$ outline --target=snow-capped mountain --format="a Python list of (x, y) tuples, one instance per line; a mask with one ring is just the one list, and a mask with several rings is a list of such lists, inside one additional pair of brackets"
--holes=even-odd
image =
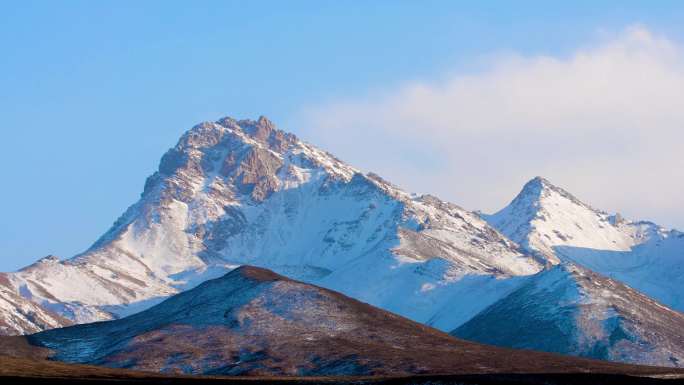
[(507, 296), (498, 301), (451, 333), (456, 336), (489, 344), (524, 349), (530, 349), (625, 362), (637, 362), (650, 365), (684, 367), (684, 314), (670, 309), (633, 289), (621, 283), (576, 265), (564, 262), (552, 268), (536, 275)]
[(562, 260), (570, 261), (623, 282), (636, 289), (679, 311), (684, 311), (684, 233), (674, 230), (668, 230), (650, 222), (634, 222), (626, 220), (618, 214), (612, 215), (593, 208), (543, 178), (537, 177), (527, 183), (517, 197), (505, 208), (493, 215), (482, 215), (487, 221), (510, 239), (522, 246), (527, 252), (550, 264), (555, 264)]
[[(677, 304), (682, 292), (681, 280), (659, 283), (659, 279), (681, 277), (681, 234), (646, 223), (634, 223), (597, 211), (539, 177), (530, 182), (509, 206), (493, 216), (479, 215), (428, 195), (417, 196), (407, 193), (372, 173), (366, 175), (323, 151), (275, 128), (271, 122), (262, 117), (255, 121), (226, 118), (197, 125), (183, 135), (176, 146), (163, 155), (158, 171), (147, 180), (141, 197), (85, 253), (63, 261), (49, 256), (15, 273), (4, 274), (4, 294), (16, 298), (0, 309), (0, 323), (10, 326), (0, 330), (7, 334), (21, 334), (64, 325), (59, 316), (77, 324), (117, 318), (140, 312), (170, 297), (246, 264), (268, 268), (286, 276), (337, 291), (364, 302), (445, 331), (455, 330), (489, 307), (550, 273), (543, 270), (565, 259), (616, 277), (668, 304)], [(658, 339), (681, 338), (674, 334), (661, 332), (679, 327), (679, 318), (659, 315), (653, 337), (633, 333), (634, 342), (650, 346)], [(624, 287), (605, 285), (600, 298), (624, 296)], [(643, 321), (642, 313), (621, 312), (624, 323), (638, 324)], [(586, 296), (576, 295), (565, 305), (583, 308)], [(654, 362), (626, 351), (622, 357), (633, 362)], [(679, 341), (662, 343), (664, 347), (672, 346), (674, 357), (679, 360)], [(541, 331), (529, 335), (539, 347), (546, 335)], [(633, 349), (620, 342), (608, 357), (618, 359), (619, 349)], [(664, 350), (657, 355), (660, 365), (672, 365)], [(27, 320), (41, 320), (30, 323), (12, 321), (22, 313)], [(49, 322), (44, 322), (48, 314), (58, 314)], [(575, 324), (567, 324), (568, 331), (578, 330)], [(647, 309), (658, 312), (661, 307), (654, 305)], [(664, 315), (673, 312), (662, 306)], [(580, 348), (570, 353), (585, 354)], [(553, 306), (561, 312), (561, 303)]]
[[(24, 351), (30, 355), (33, 349), (49, 349), (50, 360), (169, 373), (237, 375), (397, 375), (439, 373), (554, 373), (584, 371), (606, 373), (656, 373), (663, 370), (627, 366), (534, 352), (519, 353), (504, 349), (456, 339), (446, 334), (329, 290), (289, 279), (265, 269), (243, 266), (219, 278), (207, 281), (195, 288), (174, 296), (150, 309), (122, 319), (50, 330), (26, 337)], [(0, 355), (5, 351), (0, 343)]]
[[(21, 296), (78, 323), (110, 319), (140, 311), (171, 295), (218, 276), (239, 265), (250, 264), (270, 268), (282, 274), (322, 285), (410, 318), (449, 331), (516, 287), (520, 279), (510, 279), (539, 272), (543, 266), (473, 213), (430, 196), (411, 196), (373, 174), (364, 175), (329, 154), (277, 129), (263, 116), (259, 121), (226, 119), (197, 125), (183, 135), (177, 145), (163, 156), (157, 173), (148, 178), (140, 200), (129, 208), (93, 246), (82, 254), (67, 260), (45, 259), (18, 272), (6, 275), (10, 285)], [(17, 328), (15, 334), (31, 331)]]

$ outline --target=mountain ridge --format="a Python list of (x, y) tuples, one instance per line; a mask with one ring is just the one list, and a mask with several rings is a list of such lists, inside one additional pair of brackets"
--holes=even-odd
[(538, 177), (527, 183), (511, 203), (495, 214), (481, 216), (489, 223), (528, 252), (552, 265), (565, 261), (578, 264), (620, 281), (655, 298), (663, 303), (680, 311), (684, 310), (684, 273), (684, 233), (673, 229), (669, 230), (648, 221), (630, 221), (617, 214), (612, 215), (587, 205), (563, 189), (552, 184), (546, 179)]

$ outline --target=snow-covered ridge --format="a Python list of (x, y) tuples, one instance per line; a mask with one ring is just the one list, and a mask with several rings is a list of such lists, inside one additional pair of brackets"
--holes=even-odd
[(490, 223), (510, 238), (529, 250), (554, 263), (560, 262), (553, 248), (553, 246), (571, 244), (578, 247), (591, 247), (612, 250), (628, 250), (634, 243), (634, 239), (619, 228), (622, 224), (614, 224), (610, 216), (583, 203), (567, 192), (553, 185), (541, 177), (536, 177), (526, 184), (516, 198), (506, 207), (495, 214), (485, 217)]
[[(0, 315), (0, 335), (9, 334), (25, 334), (32, 333), (47, 329), (70, 325), (70, 321), (48, 310), (17, 293), (10, 281), (6, 273), (0, 273)], [(46, 262), (50, 260), (44, 258), (40, 262)]]
[(551, 264), (556, 264), (563, 260), (577, 263), (608, 276), (618, 279), (639, 290), (680, 311), (684, 309), (684, 234), (676, 230), (669, 230), (650, 222), (642, 221), (630, 221), (617, 214), (612, 215), (591, 207), (564, 190), (551, 184), (548, 180), (538, 177), (526, 184), (518, 196), (507, 207), (492, 215), (482, 215), (489, 223), (511, 239), (519, 244), (528, 252)]
[(179, 143), (162, 157), (158, 171), (147, 179), (141, 198), (126, 211), (103, 236), (84, 253), (60, 263), (53, 258), (8, 275), (12, 287), (25, 298), (78, 323), (107, 319), (140, 311), (168, 297), (245, 263), (265, 267), (286, 275), (331, 288), (386, 309), (449, 330), (513, 288), (519, 280), (510, 278), (536, 273), (543, 267), (475, 214), (431, 196), (411, 196), (375, 174), (365, 175), (331, 155), (278, 129), (264, 116), (255, 121), (226, 118), (197, 125), (181, 136)]

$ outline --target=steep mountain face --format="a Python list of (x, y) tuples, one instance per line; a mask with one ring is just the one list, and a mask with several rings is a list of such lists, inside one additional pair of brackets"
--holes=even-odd
[[(241, 375), (392, 375), (426, 373), (491, 373), (592, 371), (605, 373), (646, 372), (650, 369), (530, 352), (524, 354), (456, 339), (446, 334), (331, 291), (286, 278), (264, 269), (244, 265), (220, 278), (208, 281), (193, 289), (177, 295), (145, 311), (119, 320), (55, 329), (29, 336), (25, 339), (39, 351), (35, 353), (25, 345), (20, 349), (28, 355), (44, 355), (47, 347), (51, 353), (51, 360), (170, 373)], [(0, 344), (0, 353), (4, 353), (5, 345), (22, 345), (15, 337), (4, 337), (16, 339), (9, 344)]]
[(452, 332), (456, 336), (489, 344), (524, 349), (530, 349), (624, 362), (637, 362), (650, 365), (684, 367), (684, 314), (667, 308), (633, 289), (616, 281), (575, 265), (564, 263), (536, 275), (507, 296), (489, 307), (469, 321)]
[(543, 267), (475, 214), (430, 196), (411, 196), (373, 174), (364, 175), (330, 155), (276, 128), (264, 117), (256, 121), (225, 118), (213, 123), (203, 123), (192, 128), (162, 158), (158, 171), (147, 180), (142, 195), (88, 251), (67, 261), (44, 260), (7, 276), (11, 287), (24, 298), (78, 323), (117, 318), (146, 308), (168, 297), (246, 263), (266, 267), (288, 276), (319, 284), (414, 319), (449, 331), (516, 287), (520, 277), (538, 272)]
[(506, 207), (495, 214), (482, 216), (495, 228), (520, 245), (529, 253), (550, 264), (557, 264), (562, 260), (576, 263), (607, 276), (617, 279), (680, 311), (684, 311), (684, 233), (674, 230), (668, 230), (649, 222), (634, 222), (626, 220), (618, 214), (610, 215), (583, 203), (569, 193), (542, 178), (537, 177), (526, 184), (520, 194)]

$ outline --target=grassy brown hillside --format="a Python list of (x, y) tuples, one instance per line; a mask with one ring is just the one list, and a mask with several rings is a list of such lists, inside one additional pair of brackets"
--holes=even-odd
[(511, 373), (399, 376), (349, 377), (342, 376), (324, 377), (234, 377), (202, 376), (173, 376), (119, 369), (115, 369), (12, 357), (0, 356), (0, 384), (30, 384), (40, 385), (85, 384), (83, 385), (112, 384), (192, 385), (197, 384), (280, 384), (284, 385), (309, 384), (351, 384), (366, 385), (433, 384), (492, 385), (497, 384), (520, 385), (526, 384), (539, 385), (574, 385), (585, 384), (602, 385), (665, 385), (682, 383), (684, 375), (655, 370), (661, 374), (651, 377), (643, 377), (632, 375), (593, 373), (511, 374)]

